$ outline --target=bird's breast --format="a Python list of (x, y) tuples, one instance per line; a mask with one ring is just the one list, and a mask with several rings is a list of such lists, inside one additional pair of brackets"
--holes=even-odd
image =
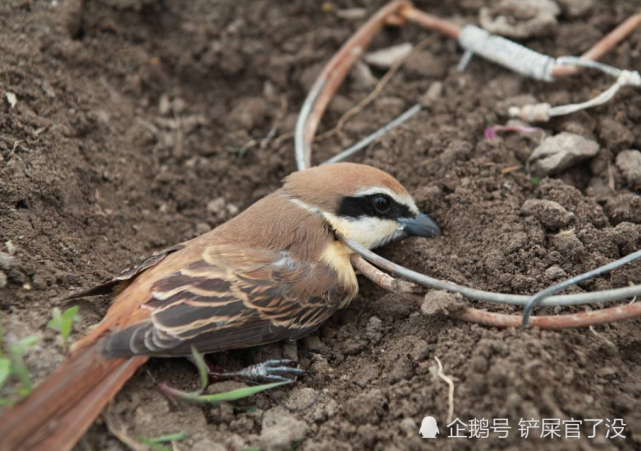
[(346, 293), (345, 297), (341, 303), (341, 308), (346, 307), (358, 292), (358, 284), (355, 272), (350, 260), (352, 252), (347, 246), (338, 241), (333, 241), (325, 247), (321, 254), (321, 261), (333, 269), (336, 273), (340, 283), (343, 287)]

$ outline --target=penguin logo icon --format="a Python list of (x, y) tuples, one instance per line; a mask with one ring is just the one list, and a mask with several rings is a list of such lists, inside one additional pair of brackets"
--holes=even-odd
[(423, 438), (436, 438), (436, 436), (439, 432), (437, 423), (434, 417), (430, 416), (423, 418), (419, 433)]

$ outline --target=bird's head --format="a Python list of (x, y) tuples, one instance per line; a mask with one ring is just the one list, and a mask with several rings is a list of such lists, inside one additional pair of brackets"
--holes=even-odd
[(328, 222), (337, 234), (354, 241), (369, 249), (381, 246), (393, 240), (408, 236), (434, 237), (440, 235), (441, 231), (438, 225), (427, 215), (419, 211), (414, 201), (408, 192), (395, 178), (380, 170), (369, 166), (350, 163), (339, 163), (316, 167), (295, 173), (286, 178), (284, 188), (291, 202), (312, 213), (320, 215)]

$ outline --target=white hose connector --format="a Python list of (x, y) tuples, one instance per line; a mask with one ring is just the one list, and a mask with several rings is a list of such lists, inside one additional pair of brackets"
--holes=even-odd
[(637, 71), (623, 70), (587, 59), (567, 56), (556, 59), (534, 51), (507, 39), (490, 33), (474, 25), (467, 25), (462, 30), (459, 36), (459, 44), (467, 51), (458, 68), (463, 69), (473, 54), (478, 54), (486, 59), (518, 73), (537, 80), (551, 82), (555, 80), (552, 74), (554, 67), (566, 65), (580, 66), (595, 69), (615, 77), (616, 81), (612, 86), (593, 99), (581, 103), (564, 105), (553, 107), (547, 103), (528, 105), (521, 107), (509, 107), (508, 116), (530, 122), (547, 122), (553, 117), (565, 115), (604, 104), (611, 100), (623, 86), (632, 86), (641, 87), (641, 74)]
[(510, 107), (508, 111), (509, 117), (518, 118), (527, 122), (547, 122), (553, 117), (567, 115), (582, 110), (605, 104), (613, 98), (623, 86), (630, 86), (641, 87), (641, 75), (638, 71), (618, 70), (618, 74), (616, 82), (609, 88), (597, 96), (585, 102), (573, 104), (564, 105), (553, 107), (547, 103), (528, 105), (521, 107)]
[(466, 25), (460, 32), (458, 40), (461, 47), (499, 65), (521, 74), (537, 80), (550, 82), (554, 81), (550, 71), (555, 64), (555, 59), (543, 54), (534, 51), (517, 43), (490, 33), (474, 25)]

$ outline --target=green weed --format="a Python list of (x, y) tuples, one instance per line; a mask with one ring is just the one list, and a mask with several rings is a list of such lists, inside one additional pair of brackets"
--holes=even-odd
[(65, 349), (69, 349), (69, 337), (72, 329), (73, 323), (80, 321), (80, 317), (78, 314), (79, 306), (73, 306), (63, 312), (56, 306), (53, 310), (53, 318), (47, 323), (47, 327), (56, 331), (59, 333), (63, 340)]
[(171, 451), (173, 450), (163, 445), (163, 443), (172, 443), (170, 442), (185, 440), (187, 437), (186, 433), (182, 433), (171, 434), (158, 437), (154, 438), (147, 438), (140, 436), (136, 437), (137, 440), (144, 445), (148, 446), (152, 451)]
[(280, 382), (270, 383), (243, 388), (223, 393), (207, 395), (202, 394), (206, 388), (208, 383), (208, 376), (205, 362), (203, 357), (196, 349), (192, 347), (192, 354), (199, 372), (201, 384), (200, 389), (194, 392), (187, 392), (170, 387), (165, 384), (160, 384), (159, 388), (169, 396), (191, 402), (200, 403), (207, 403), (214, 406), (217, 406), (224, 402), (229, 402), (239, 400), (270, 389), (286, 384), (291, 382)]
[[(37, 344), (37, 337), (27, 337), (16, 341), (12, 341), (4, 337), (2, 329), (0, 324), (0, 406), (8, 406), (29, 395), (33, 388), (30, 374), (24, 360), (24, 356), (30, 348)], [(11, 379), (15, 379), (18, 384), (14, 387), (9, 388), (6, 384)]]

